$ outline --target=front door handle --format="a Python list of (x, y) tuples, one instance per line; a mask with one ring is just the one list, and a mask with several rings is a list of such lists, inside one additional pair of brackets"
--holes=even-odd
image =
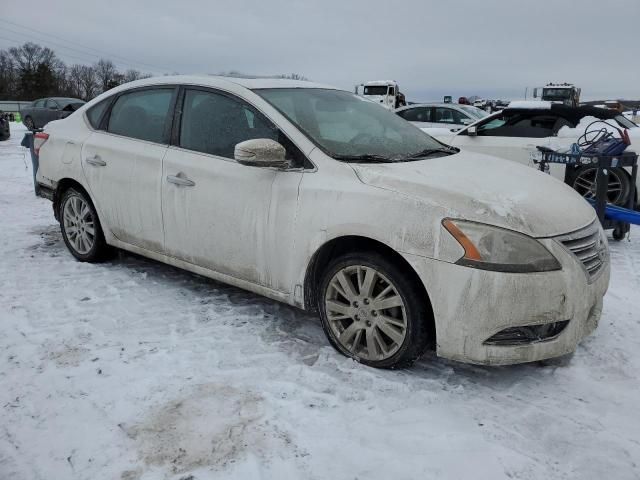
[(181, 186), (191, 187), (195, 186), (195, 182), (189, 179), (185, 176), (184, 177), (182, 173), (177, 175), (168, 175), (166, 178), (167, 182), (175, 184)]
[(88, 164), (95, 166), (105, 166), (107, 165), (105, 161), (101, 159), (99, 155), (95, 155), (92, 157), (88, 157), (85, 159)]

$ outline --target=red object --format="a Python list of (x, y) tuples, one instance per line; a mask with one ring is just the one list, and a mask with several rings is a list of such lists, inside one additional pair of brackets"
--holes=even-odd
[(44, 132), (39, 132), (34, 135), (34, 151), (36, 155), (39, 155), (40, 149), (49, 138), (49, 134), (43, 133)]

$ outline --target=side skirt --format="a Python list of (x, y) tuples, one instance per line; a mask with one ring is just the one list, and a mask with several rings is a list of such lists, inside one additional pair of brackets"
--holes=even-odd
[(111, 235), (107, 243), (113, 246), (169, 265), (174, 266), (205, 277), (252, 292), (271, 299), (297, 307), (293, 300), (293, 295), (275, 290), (208, 269), (170, 256), (147, 250), (143, 248), (123, 242)]

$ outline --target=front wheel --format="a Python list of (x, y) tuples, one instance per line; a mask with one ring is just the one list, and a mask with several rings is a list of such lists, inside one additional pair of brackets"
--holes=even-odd
[(369, 366), (381, 368), (396, 368), (409, 366), (425, 351), (429, 338), (429, 321), (427, 301), (413, 279), (403, 270), (376, 252), (357, 254), (347, 254), (334, 259), (327, 267), (320, 283), (319, 309), (323, 327), (332, 345), (341, 353)]
[(105, 258), (108, 249), (98, 217), (97, 213), (91, 201), (85, 193), (74, 188), (70, 188), (64, 192), (59, 207), (59, 214), (62, 236), (67, 247), (75, 258), (84, 262), (98, 262)]

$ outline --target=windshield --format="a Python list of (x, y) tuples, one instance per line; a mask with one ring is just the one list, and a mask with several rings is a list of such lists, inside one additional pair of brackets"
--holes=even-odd
[(615, 118), (618, 124), (624, 128), (638, 128), (638, 125), (637, 125), (632, 121), (623, 115), (617, 115)]
[(463, 105), (459, 105), (459, 109), (460, 108), (471, 116), (477, 119), (481, 119), (488, 115), (488, 112), (479, 108), (472, 106)]
[(549, 88), (550, 89), (544, 88), (543, 93), (542, 100), (562, 100), (571, 98), (571, 90), (563, 88), (555, 88), (557, 89)]
[(364, 95), (373, 95), (382, 96), (387, 95), (388, 90), (388, 86), (365, 86), (364, 89)]
[(330, 156), (347, 161), (401, 161), (423, 157), (435, 152), (450, 153), (458, 151), (445, 146), (397, 115), (376, 104), (348, 92), (336, 90), (293, 88), (289, 89), (258, 89), (254, 91), (275, 107), (303, 132), (308, 138)]

